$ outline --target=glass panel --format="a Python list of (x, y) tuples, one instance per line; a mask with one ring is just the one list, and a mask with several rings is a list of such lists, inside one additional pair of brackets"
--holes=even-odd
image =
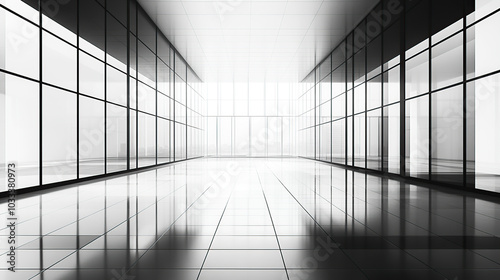
[(282, 136), (282, 122), (281, 118), (275, 117), (267, 118), (267, 137), (266, 135), (267, 141), (267, 157), (276, 157), (281, 156), (282, 152), (281, 153), (282, 148), (281, 144)]
[(331, 147), (332, 149), (331, 140), (331, 123), (327, 123), (320, 126), (320, 133), (319, 137), (320, 141), (320, 160), (324, 161), (331, 162)]
[(467, 30), (467, 42), (468, 40), (467, 49), (467, 58), (468, 78), (478, 77), (500, 69), (500, 57), (497, 52), (500, 48), (500, 36), (492, 36), (492, 34), (496, 34), (500, 25), (500, 13), (496, 13), (496, 14), (478, 23)]
[(104, 128), (104, 102), (90, 98), (81, 96), (79, 102), (80, 109), (79, 112), (79, 177), (81, 178), (104, 174)]
[(345, 146), (345, 119), (341, 119), (343, 120), (339, 120), (332, 123), (332, 162), (336, 163), (345, 164), (345, 157), (346, 153)]
[(156, 57), (153, 52), (152, 52), (143, 44), (139, 41), (138, 64), (138, 70), (139, 68), (138, 78), (145, 83), (154, 88), (156, 87)]
[(345, 93), (346, 89), (346, 79), (345, 64), (343, 64), (335, 70), (332, 74), (332, 98), (333, 98), (343, 93)]
[(375, 108), (380, 107), (382, 102), (382, 76), (379, 76), (369, 81), (367, 85), (367, 109), (369, 110)]
[(429, 92), (429, 54), (427, 50), (421, 54), (407, 61), (406, 68), (406, 99), (418, 95)]
[(81, 93), (98, 98), (102, 100), (104, 99), (104, 63), (80, 51), (79, 64), (79, 89)]
[(43, 114), (42, 122), (43, 148), (42, 152), (43, 158), (43, 176), (42, 183), (46, 184), (76, 179), (77, 137), (77, 131), (76, 96), (75, 94), (44, 85), (42, 93), (42, 116)]
[(365, 140), (365, 113), (358, 115), (354, 116), (354, 166), (365, 168), (365, 145), (366, 141)]
[(170, 93), (170, 69), (160, 60), (158, 60), (158, 67), (157, 72), (158, 82), (157, 86), (158, 86), (157, 90), (167, 95), (167, 97)]
[(138, 109), (144, 112), (146, 112), (152, 114), (156, 114), (156, 91), (140, 82), (138, 84)]
[(219, 117), (218, 120), (218, 156), (232, 156), (232, 118), (228, 117)]
[(394, 68), (383, 74), (384, 81), (383, 96), (384, 100), (383, 101), (384, 105), (385, 105), (400, 101), (400, 87), (401, 89), (400, 80), (400, 67), (398, 66)]
[(382, 145), (381, 141), (382, 131), (382, 109), (377, 109), (367, 113), (367, 168), (377, 170), (381, 170), (382, 156)]
[(46, 32), (43, 32), (43, 52), (43, 67), (43, 81), (55, 85), (71, 90), (76, 91), (77, 69), (76, 52), (76, 48), (60, 40), (54, 36)]
[(175, 123), (175, 160), (177, 161), (186, 159), (186, 127), (187, 126), (180, 124)]
[(432, 89), (434, 90), (448, 86), (463, 81), (463, 34), (459, 33), (451, 38), (439, 44), (432, 48)]
[(138, 27), (139, 39), (147, 46), (153, 51), (156, 51), (156, 27), (145, 11), (139, 6), (138, 9)]
[(102, 60), (104, 60), (105, 40), (105, 9), (95, 1), (79, 1), (79, 23), (80, 21), (79, 30), (79, 47)]
[(42, 20), (42, 26), (47, 30), (67, 41), (72, 44), (76, 46), (77, 32), (77, 0), (65, 0), (63, 5), (62, 1), (54, 2), (45, 1), (41, 2), (43, 15)]
[(155, 117), (143, 113), (139, 113), (138, 134), (138, 147), (139, 166), (137, 167), (142, 167), (154, 165), (156, 162), (156, 126)]
[(348, 117), (347, 120), (347, 141), (346, 145), (347, 161), (347, 165), (352, 166), (353, 164), (353, 155), (354, 151), (353, 146), (353, 117)]
[(250, 118), (246, 117), (237, 117), (233, 119), (235, 120), (234, 127), (234, 139), (235, 143), (234, 150), (234, 156), (250, 156), (249, 152), (250, 146), (250, 138), (249, 134), (250, 130)]
[(107, 24), (106, 28), (107, 32), (107, 44), (106, 48), (107, 56), (107, 63), (114, 66), (119, 69), (125, 72), (127, 63), (127, 31), (125, 27), (118, 22), (114, 17), (108, 16), (107, 19)]
[(107, 76), (106, 74), (107, 82), (107, 90), (106, 95), (107, 101), (111, 102), (125, 106), (127, 105), (127, 78), (125, 74), (113, 68), (114, 67), (107, 66)]
[(354, 86), (356, 86), (365, 81), (366, 62), (366, 58), (365, 56), (366, 52), (365, 49), (363, 49), (357, 53), (354, 58), (355, 59), (354, 72)]
[(267, 131), (266, 124), (266, 118), (262, 117), (252, 117), (250, 125), (251, 133), (250, 131), (251, 141), (250, 147), (251, 149), (251, 156), (266, 156), (266, 148), (265, 135)]
[(464, 4), (465, 0), (442, 0), (438, 1), (431, 1), (431, 5), (432, 11), (431, 10), (432, 20), (432, 24), (431, 26), (432, 30), (432, 34), (435, 34), (456, 22), (463, 17), (464, 9)]
[(406, 51), (411, 50), (411, 52), (407, 54), (407, 57), (420, 51), (424, 49), (429, 46), (420, 44), (423, 42), (426, 42), (430, 36), (429, 32), (430, 18), (430, 13), (429, 11), (430, 7), (429, 0), (423, 0), (419, 1), (414, 1), (415, 6), (410, 9), (407, 13), (406, 18), (406, 34), (411, 34), (411, 36), (406, 36)]
[(387, 171), (391, 173), (400, 174), (400, 107), (399, 103), (384, 108), (384, 121), (383, 126), (384, 130), (383, 143), (383, 149), (384, 171)]
[(366, 105), (365, 102), (366, 97), (365, 94), (366, 90), (365, 89), (365, 84), (362, 84), (354, 89), (354, 114), (355, 114), (366, 111), (365, 110)]
[(32, 21), (37, 24), (38, 24), (39, 20), (38, 4), (39, 0), (0, 0), (0, 4), (1, 4), (17, 13), (26, 18)]
[(367, 79), (370, 79), (381, 73), (382, 57), (382, 40), (380, 36), (367, 45)]
[(37, 27), (10, 13), (1, 8), (0, 9), (0, 22), (2, 22), (2, 32), (0, 36), (0, 52), (1, 56), (0, 63), (0, 68), (6, 70), (28, 77), (35, 79), (39, 79), (39, 33)]
[(106, 6), (108, 11), (115, 17), (125, 26), (127, 25), (127, 4), (122, 0), (106, 0)]
[(110, 104), (107, 104), (107, 121), (106, 125), (107, 139), (107, 173), (109, 173), (126, 170), (127, 166), (127, 115), (126, 108)]
[(17, 188), (33, 187), (39, 185), (39, 84), (34, 82), (11, 75), (0, 73), (0, 117), (0, 131), (2, 135), (0, 138), (0, 170), (1, 174), (0, 191), (7, 191), (7, 186), (5, 177), (7, 173), (5, 164), (12, 163), (16, 163), (17, 175)]
[(424, 96), (407, 101), (406, 106), (406, 161), (407, 175), (413, 177), (424, 178), (428, 179), (429, 174), (429, 96)]
[(137, 112), (133, 110), (129, 110), (130, 116), (130, 132), (129, 136), (130, 142), (130, 158), (129, 160), (131, 169), (137, 167)]
[(346, 115), (346, 109), (345, 111), (346, 105), (345, 101), (346, 102), (345, 98), (346, 94), (341, 94), (343, 95), (338, 96), (332, 100), (332, 120), (334, 120), (345, 117)]
[(497, 144), (500, 143), (500, 137), (499, 130), (492, 127), (497, 128), (500, 124), (500, 114), (498, 108), (500, 108), (500, 95), (497, 94), (500, 92), (500, 74), (495, 74), (468, 84), (467, 92), (469, 101), (474, 105), (469, 107), (468, 115), (474, 116), (474, 122), (469, 124), (467, 131), (467, 135), (474, 135), (475, 149), (475, 160), (476, 188), (491, 191), (500, 192), (500, 146)]
[(459, 185), (463, 183), (463, 88), (462, 85), (431, 94), (432, 100), (432, 157), (431, 161), (432, 165), (432, 180), (442, 181)]
[(383, 40), (383, 65), (384, 71), (400, 63), (401, 39), (400, 34), (401, 32), (400, 23), (398, 20), (394, 25), (390, 26), (387, 30), (384, 31)]
[(169, 162), (171, 161), (170, 154), (170, 121), (159, 118), (158, 119), (158, 163), (164, 163)]

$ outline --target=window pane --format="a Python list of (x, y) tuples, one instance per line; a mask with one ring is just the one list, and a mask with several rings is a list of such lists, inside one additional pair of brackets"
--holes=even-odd
[(385, 105), (400, 101), (400, 67), (398, 66), (394, 68), (383, 74), (384, 82), (383, 95), (384, 101), (384, 105)]
[(171, 157), (170, 148), (170, 140), (171, 136), (170, 129), (170, 121), (159, 118), (158, 119), (158, 154), (158, 163), (164, 163), (172, 161)]
[(250, 119), (247, 117), (238, 117), (234, 118), (234, 122), (235, 120), (234, 129), (235, 129), (234, 134), (235, 143), (234, 152), (234, 156), (250, 156), (249, 152), (250, 146), (249, 129), (250, 131), (249, 123)]
[[(156, 126), (155, 118), (152, 116), (143, 113), (139, 113), (138, 134), (139, 136), (138, 141), (139, 147), (138, 151), (139, 161), (139, 167), (150, 166), (156, 163)], [(178, 131), (175, 132), (178, 133)]]
[(432, 159), (432, 180), (436, 180), (459, 185), (463, 183), (463, 88), (462, 85), (437, 92), (432, 94)]
[(376, 38), (372, 41), (372, 42), (368, 44), (367, 49), (367, 79), (369, 79), (381, 73), (382, 57), (382, 40), (380, 36)]
[(2, 31), (2, 35), (0, 35), (0, 51), (2, 58), (0, 61), (0, 68), (25, 76), (35, 79), (39, 79), (39, 33), (37, 27), (10, 13), (1, 8), (0, 9), (0, 20), (3, 24)]
[(382, 115), (381, 117), (382, 109), (377, 109), (367, 113), (367, 168), (377, 170), (381, 170), (382, 156), (382, 145), (381, 141), (382, 131)]
[(391, 173), (400, 174), (400, 107), (399, 103), (384, 108), (384, 129), (383, 146), (384, 155), (383, 157), (384, 163), (383, 165), (385, 170)]
[(107, 91), (106, 93), (107, 101), (126, 106), (127, 104), (127, 79), (126, 74), (123, 73), (110, 66), (107, 66)]
[[(430, 36), (429, 31), (430, 17), (429, 19), (430, 13), (429, 11), (430, 7), (429, 0), (422, 0), (420, 1), (414, 1), (419, 4), (417, 4), (408, 11), (406, 17), (406, 34), (411, 34), (411, 36), (406, 36), (406, 51), (414, 48), (410, 53), (416, 53), (422, 50), (427, 46), (420, 44), (423, 42), (427, 41)], [(415, 48), (413, 47), (418, 46)]]
[(472, 103), (467, 114), (469, 118), (474, 117), (473, 122), (468, 124), (467, 130), (467, 134), (472, 136), (475, 143), (474, 157), (468, 157), (468, 162), (475, 157), (475, 182), (476, 188), (498, 192), (500, 191), (500, 146), (497, 144), (500, 143), (500, 135), (497, 128), (500, 126), (500, 115), (498, 109), (500, 106), (500, 95), (497, 94), (500, 92), (500, 74), (496, 74), (475, 81), (468, 84), (467, 92), (468, 96), (468, 102)]
[(86, 0), (88, 1), (79, 1), (79, 12), (80, 14), (79, 19), (80, 23), (79, 30), (80, 40), (79, 47), (82, 49), (103, 60), (104, 59), (105, 41), (105, 30), (104, 26), (105, 22), (105, 11), (103, 7), (96, 2)]
[(156, 87), (156, 57), (153, 52), (152, 52), (143, 44), (139, 41), (138, 63), (138, 67), (139, 71), (138, 75), (138, 79), (152, 87)]
[(48, 30), (72, 44), (76, 46), (77, 22), (77, 0), (65, 0), (63, 6), (62, 1), (58, 2), (52, 2), (44, 1), (40, 4), (42, 4), (42, 26)]
[(379, 76), (369, 81), (367, 85), (367, 109), (369, 110), (375, 108), (380, 107), (382, 102), (382, 76)]
[(77, 117), (76, 112), (76, 95), (72, 93), (64, 91), (44, 85), (42, 93), (42, 111), (43, 117), (42, 121), (43, 149), (42, 153), (43, 157), (43, 178), (42, 183), (46, 184), (64, 181), (67, 180), (76, 179), (77, 175), (76, 173), (77, 129), (76, 121)]
[(362, 84), (354, 89), (354, 114), (355, 114), (366, 111), (365, 110), (365, 92), (366, 92), (365, 88), (365, 84)]
[(153, 51), (156, 51), (156, 27), (145, 11), (139, 6), (138, 9), (138, 27), (139, 39), (145, 44)]
[(406, 161), (407, 175), (413, 177), (424, 178), (428, 178), (429, 174), (429, 96), (424, 96), (407, 101), (406, 106)]
[(467, 52), (468, 52), (467, 56), (468, 78), (478, 77), (500, 69), (500, 57), (497, 52), (500, 48), (500, 36), (492, 36), (492, 34), (496, 34), (500, 25), (500, 12), (478, 23), (467, 30)]
[(80, 108), (79, 113), (79, 177), (81, 178), (104, 174), (104, 102), (81, 96), (79, 103)]
[(400, 63), (400, 51), (401, 42), (400, 35), (400, 31), (401, 33), (400, 24), (401, 25), (399, 21), (397, 22), (386, 30), (384, 31), (383, 42), (383, 55), (384, 71)]
[(47, 32), (43, 32), (43, 77), (43, 81), (55, 85), (71, 90), (76, 91), (77, 68), (76, 57), (76, 48), (60, 40)]
[(354, 166), (365, 168), (365, 117), (365, 113), (354, 116)]
[(418, 95), (429, 92), (429, 54), (427, 50), (421, 54), (407, 61), (406, 68), (406, 99)]
[(106, 145), (107, 149), (107, 173), (109, 173), (126, 170), (127, 166), (127, 115), (126, 108), (110, 104), (107, 104), (107, 121), (106, 125), (107, 129), (107, 141)]
[(17, 188), (33, 187), (39, 185), (39, 85), (37, 83), (11, 75), (0, 73), (0, 110), (2, 113), (0, 119), (0, 127), (2, 148), (0, 148), (0, 166), (1, 176), (0, 191), (7, 191), (6, 181), (3, 176), (8, 173), (4, 170), (6, 163), (15, 163), (18, 170), (17, 180)]
[(332, 123), (332, 162), (336, 163), (345, 164), (345, 119), (341, 119), (343, 120), (339, 120)]
[(137, 112), (134, 110), (129, 110), (130, 114), (130, 132), (129, 136), (130, 142), (130, 158), (129, 160), (130, 164), (130, 168), (136, 168), (137, 166), (137, 116)]
[(445, 87), (463, 81), (463, 34), (459, 33), (453, 37), (439, 44), (432, 49), (432, 86), (433, 90)]
[(0, 0), (0, 4), (1, 4), (17, 13), (26, 18), (32, 21), (37, 24), (38, 24), (39, 19), (38, 4), (39, 0)]
[(98, 98), (102, 100), (104, 99), (104, 64), (98, 60), (80, 51), (79, 64), (79, 88), (81, 93), (92, 96)]
[(107, 44), (106, 48), (107, 56), (107, 63), (114, 66), (119, 69), (125, 72), (127, 63), (127, 31), (125, 27), (118, 22), (114, 17), (108, 16), (106, 24), (107, 24), (106, 28), (107, 32), (106, 36)]

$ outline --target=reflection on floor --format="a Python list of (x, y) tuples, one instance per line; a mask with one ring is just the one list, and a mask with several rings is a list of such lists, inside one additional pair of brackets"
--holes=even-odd
[[(5, 260), (0, 264), (0, 279), (115, 279), (139, 279), (264, 280), (301, 279), (500, 279), (500, 204), (473, 197), (469, 194), (457, 195), (354, 172), (304, 159), (199, 159), (130, 175), (18, 197), (17, 273), (9, 272)], [(8, 230), (2, 226), (0, 254), (6, 260)], [(0, 210), (2, 222), (7, 220), (6, 204), (2, 199)]]

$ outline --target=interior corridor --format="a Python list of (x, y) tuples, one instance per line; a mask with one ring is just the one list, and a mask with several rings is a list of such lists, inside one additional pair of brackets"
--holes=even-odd
[[(4, 261), (0, 271), (2, 279), (198, 279), (202, 280), (247, 279), (302, 279), (497, 279), (500, 275), (500, 204), (466, 193), (450, 193), (347, 170), (338, 167), (303, 159), (216, 159), (204, 158), (151, 169), (139, 173), (18, 196), (19, 214), (18, 229), (18, 270), (16, 274), (8, 272)], [(7, 219), (6, 204), (1, 203), (2, 218)], [(1, 227), (2, 240), (8, 237), (8, 228)], [(7, 241), (1, 241), (3, 256)]]

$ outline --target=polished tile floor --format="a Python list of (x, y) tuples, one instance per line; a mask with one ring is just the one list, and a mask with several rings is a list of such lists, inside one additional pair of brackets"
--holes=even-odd
[[(498, 200), (475, 197), (471, 194), (449, 193), (355, 172), (305, 159), (197, 159), (126, 176), (18, 196), (17, 273), (6, 271), (7, 228), (2, 226), (0, 232), (0, 279), (88, 279), (125, 280), (130, 279), (271, 280), (374, 279), (500, 279), (500, 204)], [(0, 219), (7, 220), (5, 199), (0, 201)]]

